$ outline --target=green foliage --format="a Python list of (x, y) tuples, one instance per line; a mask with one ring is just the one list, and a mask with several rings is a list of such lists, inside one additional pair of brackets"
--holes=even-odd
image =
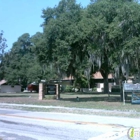
[(97, 92), (97, 88), (95, 86), (92, 90), (92, 91)]
[(8, 47), (6, 43), (7, 40), (3, 37), (4, 32), (2, 31), (0, 31), (0, 52), (3, 53), (5, 48)]
[(80, 33), (78, 27), (78, 22), (81, 20), (82, 16), (82, 7), (81, 9), (80, 5), (76, 4), (75, 0), (62, 0), (57, 7), (53, 8), (52, 9), (48, 8), (45, 10), (43, 10), (43, 17), (45, 20), (44, 25), (43, 23), (44, 31), (44, 37), (47, 45), (45, 46), (46, 47), (42, 46), (42, 50), (46, 50), (48, 52), (41, 51), (41, 54), (45, 54), (42, 56), (45, 56), (46, 60), (49, 60), (49, 63), (55, 63), (56, 70), (57, 69), (59, 69), (59, 73), (64, 74), (69, 73), (70, 75), (73, 70), (74, 72), (74, 64), (75, 58), (77, 55), (80, 45), (77, 44), (77, 42), (80, 38), (81, 40)]
[[(4, 77), (8, 82), (9, 84), (13, 85), (17, 84), (21, 84), (24, 87), (28, 86), (26, 85), (33, 82), (39, 82), (42, 77), (42, 70), (40, 65), (37, 60), (37, 58), (35, 54), (35, 46), (33, 46), (30, 40), (31, 39), (30, 35), (26, 33), (27, 34), (24, 34), (18, 38), (17, 42), (14, 43), (12, 49), (7, 53), (5, 53), (3, 61), (4, 65), (4, 71), (5, 75)], [(33, 36), (32, 39), (33, 41)]]
[(6, 43), (7, 40), (3, 37), (4, 32), (2, 31), (0, 31), (0, 80), (4, 78), (5, 73), (4, 70), (5, 70), (4, 65), (4, 51), (6, 47), (8, 47)]
[[(140, 26), (139, 22), (140, 18), (140, 4), (135, 1), (131, 0), (91, 0), (91, 1), (87, 8), (83, 8), (73, 0), (61, 0), (58, 5), (53, 8), (48, 8), (43, 10), (42, 18), (44, 19), (44, 23), (42, 25), (43, 29), (43, 33), (38, 32), (34, 35), (30, 37), (29, 33), (26, 33), (19, 37), (17, 41), (13, 45), (12, 49), (1, 58), (1, 67), (0, 74), (4, 75), (7, 80), (12, 83), (16, 83), (27, 84), (28, 82), (37, 81), (41, 79), (51, 80), (49, 79), (57, 79), (59, 80), (66, 76), (72, 76), (76, 79), (75, 84), (81, 87), (90, 87), (90, 79), (92, 74), (97, 71), (100, 71), (104, 79), (105, 83), (107, 83), (104, 89), (105, 89), (107, 93), (108, 87), (108, 74), (114, 72), (115, 78), (122, 77), (122, 75), (127, 78), (130, 72), (132, 74), (136, 72), (140, 73), (140, 55), (139, 57), (140, 49)], [(4, 77), (2, 75), (0, 78)]]
[(80, 76), (77, 76), (74, 82), (74, 86), (78, 88), (88, 88), (88, 82), (87, 78), (83, 75), (78, 75)]
[(73, 86), (71, 85), (66, 85), (65, 90), (64, 88), (64, 92), (72, 92)]

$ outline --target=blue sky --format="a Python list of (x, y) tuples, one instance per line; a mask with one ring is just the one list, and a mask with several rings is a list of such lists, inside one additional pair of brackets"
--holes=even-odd
[[(17, 41), (18, 37), (25, 33), (29, 33), (31, 36), (35, 34), (35, 33), (39, 31), (42, 32), (42, 28), (39, 26), (43, 23), (43, 19), (41, 17), (42, 13), (42, 9), (46, 9), (48, 7), (53, 7), (58, 4), (60, 0), (0, 0), (0, 30), (3, 30), (4, 32), (4, 36), (7, 40), (7, 44), (8, 46), (7, 50), (9, 50), (14, 42)], [(90, 2), (90, 0), (77, 0), (77, 3), (80, 3), (83, 7), (87, 6)]]

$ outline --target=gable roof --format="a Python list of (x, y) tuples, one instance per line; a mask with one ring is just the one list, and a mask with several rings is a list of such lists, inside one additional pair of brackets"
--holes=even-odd
[(0, 85), (2, 85), (8, 82), (5, 80), (1, 80), (0, 83)]

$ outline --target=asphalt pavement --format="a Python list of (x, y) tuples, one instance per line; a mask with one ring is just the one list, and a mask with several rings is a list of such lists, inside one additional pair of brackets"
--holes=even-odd
[[(0, 125), (2, 129), (0, 131), (1, 135), (11, 134), (10, 137), (14, 137), (17, 133), (21, 134), (19, 135), (16, 137), (21, 139), (21, 135), (22, 135), (23, 140), (25, 137), (27, 140), (31, 138), (31, 140), (38, 139), (36, 140), (48, 137), (48, 140), (57, 140), (65, 139), (67, 138), (68, 140), (72, 139), (72, 137), (76, 140), (103, 140), (101, 139), (108, 140), (126, 140), (128, 139), (127, 134), (128, 130), (132, 127), (140, 129), (140, 122), (139, 118), (114, 117), (110, 116), (87, 115), (86, 114), (84, 115), (68, 113), (45, 112), (25, 111), (21, 110), (11, 109), (0, 108)], [(64, 108), (66, 107), (44, 106), (29, 105), (9, 104), (0, 104), (0, 106), (5, 106), (3, 105), (10, 106), (19, 106), (34, 107), (41, 108), (39, 107), (52, 108)], [(37, 128), (35, 132), (34, 133), (29, 131), (29, 126), (34, 126), (32, 127)], [(22, 134), (22, 130), (24, 130), (25, 130), (24, 126), (28, 126), (27, 128), (26, 135)], [(12, 127), (17, 128), (18, 128), (15, 132), (16, 133), (10, 133)], [(41, 136), (37, 138), (35, 135), (38, 131)], [(62, 139), (60, 133), (64, 134)], [(76, 108), (65, 108), (68, 109), (78, 109)], [(10, 131), (9, 129), (9, 124), (11, 127)], [(18, 132), (20, 128), (21, 129), (20, 133)], [(51, 131), (49, 131), (45, 132), (46, 129)], [(43, 135), (42, 132), (42, 126), (43, 128)], [(97, 110), (95, 111), (99, 111), (101, 110)], [(3, 127), (1, 126), (5, 126), (5, 128)], [(18, 126), (21, 128), (16, 127)], [(12, 125), (17, 125), (15, 126)]]
[[(45, 117), (52, 119), (56, 119), (61, 120), (61, 119), (65, 120), (74, 121), (93, 122), (105, 124), (114, 124), (122, 126), (132, 127), (140, 127), (140, 119), (138, 118), (132, 118), (122, 117), (108, 116), (90, 115), (84, 115), (68, 113), (58, 113), (52, 112), (54, 113), (48, 112), (39, 112), (31, 111), (29, 112), (28, 113), (28, 117), (32, 117), (47, 118)], [(0, 103), (0, 106), (16, 106), (25, 107), (42, 108), (53, 108), (60, 109), (62, 108), (70, 110), (85, 110), (101, 112), (111, 112), (113, 113), (117, 111), (115, 111), (99, 109), (92, 109), (74, 108), (65, 107), (55, 106), (48, 106), (32, 105), (18, 104), (14, 104)], [(19, 111), (18, 109), (18, 113), (16, 113), (17, 115), (26, 116), (27, 114), (23, 112), (28, 112), (26, 111)], [(63, 115), (63, 119), (62, 117)], [(54, 115), (51, 115), (52, 114)]]

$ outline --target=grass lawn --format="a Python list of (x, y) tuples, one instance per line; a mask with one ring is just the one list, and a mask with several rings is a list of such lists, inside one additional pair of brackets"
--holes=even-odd
[[(59, 100), (52, 99), (54, 95), (46, 95), (44, 99), (45, 100), (39, 100), (38, 95), (38, 93), (0, 93), (0, 103), (5, 103), (24, 104), (32, 104), (37, 105), (52, 106), (71, 107), (81, 108), (94, 109), (104, 109), (108, 111), (109, 111), (121, 112), (118, 114), (125, 116), (129, 116), (140, 117), (140, 113), (139, 115), (140, 109), (140, 105), (135, 105), (131, 104), (131, 96), (129, 95), (126, 101), (126, 103), (124, 106), (122, 102), (120, 102), (120, 95), (110, 95), (110, 97), (108, 97), (108, 94), (90, 93), (64, 93), (60, 95), (61, 99)], [(36, 112), (36, 110), (43, 111), (52, 111), (63, 112), (67, 112), (66, 110), (62, 109), (58, 110), (60, 109), (34, 109)], [(111, 113), (107, 115), (113, 115), (112, 112), (109, 112)], [(79, 97), (79, 101), (77, 101), (77, 97)], [(76, 113), (80, 113), (78, 112), (73, 112)], [(99, 111), (98, 114), (100, 114)], [(87, 112), (82, 112), (85, 113)]]

